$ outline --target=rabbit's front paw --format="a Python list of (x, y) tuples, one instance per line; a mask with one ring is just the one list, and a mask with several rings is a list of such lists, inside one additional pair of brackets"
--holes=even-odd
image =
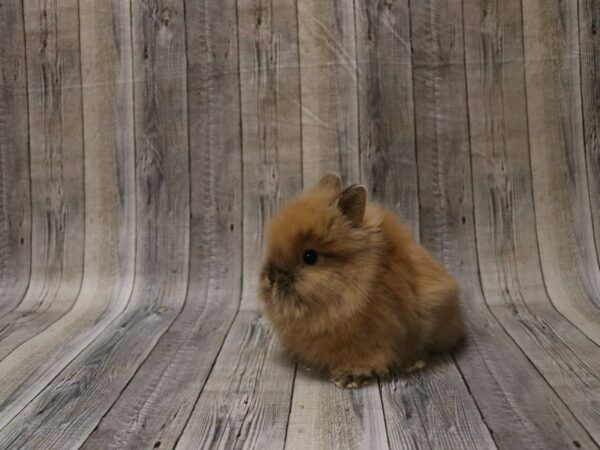
[(333, 382), (339, 387), (343, 389), (356, 389), (368, 384), (373, 381), (373, 377), (370, 373), (362, 372), (340, 372), (332, 375), (331, 380)]

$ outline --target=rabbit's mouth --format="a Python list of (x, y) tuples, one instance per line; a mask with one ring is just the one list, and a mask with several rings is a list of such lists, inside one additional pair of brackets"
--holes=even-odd
[(271, 296), (274, 301), (278, 301), (280, 302), (289, 300), (291, 298), (296, 298), (293, 282), (288, 280), (282, 281), (276, 281), (271, 284)]
[(275, 287), (271, 292), (269, 306), (271, 310), (276, 312), (279, 317), (287, 321), (300, 319), (306, 316), (309, 312), (308, 305), (302, 301), (293, 287), (287, 287), (282, 289)]

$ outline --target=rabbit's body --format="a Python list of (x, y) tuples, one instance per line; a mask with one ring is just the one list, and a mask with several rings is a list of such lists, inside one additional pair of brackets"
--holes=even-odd
[(331, 175), (324, 178), (319, 185), (282, 209), (272, 221), (266, 257), (261, 279), (261, 296), (267, 313), (286, 347), (304, 364), (327, 370), (336, 382), (346, 387), (356, 387), (375, 375), (381, 376), (393, 371), (407, 370), (430, 352), (443, 352), (453, 347), (464, 335), (457, 283), (434, 258), (410, 236), (408, 231), (393, 214), (376, 205), (367, 205), (364, 188), (357, 186), (342, 192), (339, 177)]

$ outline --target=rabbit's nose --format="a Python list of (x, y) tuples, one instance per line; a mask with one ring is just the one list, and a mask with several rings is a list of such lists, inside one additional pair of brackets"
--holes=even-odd
[(267, 270), (267, 277), (270, 283), (273, 284), (277, 279), (278, 278), (278, 274), (280, 271), (276, 266), (272, 265), (270, 265)]
[(270, 283), (272, 284), (276, 282), (280, 282), (288, 280), (290, 276), (288, 272), (274, 265), (270, 265), (267, 270), (267, 277)]

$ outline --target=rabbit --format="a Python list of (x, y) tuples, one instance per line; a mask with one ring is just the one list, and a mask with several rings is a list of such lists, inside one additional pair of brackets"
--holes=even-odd
[(395, 215), (376, 204), (367, 201), (367, 189), (361, 185), (353, 185), (343, 190), (340, 176), (333, 173), (323, 177), (319, 183), (280, 209), (270, 221), (259, 281), (259, 295), (267, 317), (272, 323), (284, 346), (298, 361), (308, 367), (326, 371), (334, 383), (343, 388), (357, 388), (379, 377), (422, 368), (428, 353), (448, 352), (462, 340), (464, 329), (457, 282), (410, 234)]

